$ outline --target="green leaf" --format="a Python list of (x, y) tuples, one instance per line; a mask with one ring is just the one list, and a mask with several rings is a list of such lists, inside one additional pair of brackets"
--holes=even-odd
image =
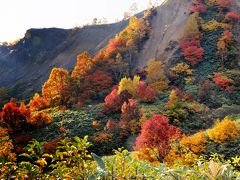
[(23, 153), (18, 156), (25, 157), (31, 159), (32, 159), (32, 156), (26, 153)]
[(105, 164), (103, 160), (98, 156), (94, 153), (92, 153), (93, 158), (97, 163), (100, 168), (104, 170), (105, 170)]

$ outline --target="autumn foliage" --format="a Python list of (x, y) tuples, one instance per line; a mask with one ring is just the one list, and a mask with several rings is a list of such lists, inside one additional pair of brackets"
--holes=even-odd
[(43, 97), (50, 101), (52, 104), (57, 105), (63, 104), (68, 100), (69, 96), (69, 94), (67, 93), (69, 86), (69, 82), (68, 71), (62, 68), (53, 68), (51, 72), (50, 76), (47, 82), (45, 82), (42, 88), (42, 93)]
[(215, 31), (215, 30), (220, 28), (224, 29), (228, 29), (230, 27), (229, 24), (221, 22), (215, 21), (217, 20), (213, 19), (212, 20), (207, 22), (203, 24), (202, 23), (202, 28), (206, 31)]
[[(181, 137), (181, 133), (179, 129), (176, 127), (169, 124), (169, 119), (162, 115), (154, 115), (154, 116), (142, 124), (141, 133), (137, 138), (136, 140), (136, 144), (135, 148), (136, 150), (140, 150), (140, 158), (141, 156), (141, 151), (145, 153), (144, 149), (148, 148), (153, 150), (156, 154), (155, 155), (159, 161), (162, 161), (164, 156), (168, 153), (171, 147), (170, 146), (171, 142)], [(147, 157), (143, 155), (142, 157)]]
[(106, 96), (104, 102), (105, 100), (103, 107), (104, 112), (108, 112), (106, 113), (110, 114), (114, 112), (118, 112), (120, 110), (121, 104), (120, 98), (118, 93), (116, 89), (114, 89), (110, 94)]
[(31, 115), (31, 111), (24, 106), (19, 106), (16, 104), (11, 102), (6, 104), (5, 104), (3, 108), (2, 107), (2, 112), (0, 113), (1, 117), (0, 122), (1, 125), (6, 128), (10, 131), (14, 131), (13, 132), (26, 128), (28, 118), (29, 119)]
[(145, 102), (153, 102), (156, 98), (156, 91), (152, 88), (149, 86), (147, 86), (145, 82), (142, 81), (141, 80), (137, 86), (136, 91), (136, 96), (140, 99)]
[(41, 112), (40, 112), (36, 114), (34, 114), (30, 117), (32, 118), (27, 119), (29, 120), (26, 122), (35, 127), (41, 127), (49, 124), (53, 121), (52, 120), (51, 116), (45, 113)]
[(190, 15), (184, 30), (183, 39), (184, 40), (190, 40), (194, 38), (196, 39), (200, 39), (201, 35), (199, 29), (199, 22), (198, 24), (199, 18), (199, 13), (197, 12), (198, 9), (199, 11), (199, 7), (202, 8), (200, 4), (200, 6), (198, 5), (197, 7), (193, 7), (193, 10), (196, 10), (196, 11), (196, 12)]
[(112, 134), (105, 132), (100, 132), (93, 134), (93, 138), (92, 136), (93, 142), (103, 143), (104, 142), (111, 142), (113, 139)]
[(217, 43), (217, 46), (218, 52), (221, 56), (222, 61), (226, 59), (228, 54), (228, 49), (233, 41), (233, 36), (232, 32), (231, 32), (227, 30), (225, 30), (222, 35), (219, 39)]
[(115, 39), (111, 39), (109, 42), (108, 47), (106, 50), (107, 54), (107, 57), (110, 57), (112, 55), (117, 53), (118, 52), (119, 52), (123, 51), (126, 43), (126, 40), (124, 39), (119, 36), (118, 35)]
[(186, 165), (190, 165), (190, 166), (194, 164), (201, 154), (205, 152), (208, 141), (208, 139), (206, 133), (203, 131), (201, 131), (191, 136), (189, 136), (183, 135), (182, 140), (181, 138), (180, 142), (176, 142), (173, 144), (171, 149), (168, 154), (164, 157), (164, 161), (167, 162), (168, 165), (171, 166), (176, 162)]
[(80, 54), (77, 57), (77, 62), (72, 72), (71, 76), (77, 78), (83, 77), (87, 72), (87, 71), (91, 69), (93, 65), (93, 62), (90, 56), (87, 52), (84, 52)]
[(116, 113), (121, 111), (121, 108), (124, 102), (128, 102), (128, 99), (132, 98), (132, 95), (126, 90), (122, 91), (119, 95), (118, 92), (118, 91), (115, 87), (110, 94), (108, 94), (105, 98), (103, 106), (103, 111), (108, 114)]
[(128, 67), (132, 67), (134, 62), (134, 56), (135, 54), (138, 50), (141, 45), (141, 43), (148, 35), (150, 31), (149, 24), (148, 24), (146, 19), (139, 19), (135, 17), (131, 17), (129, 21), (129, 25), (120, 33), (114, 38), (110, 40), (108, 45), (107, 48), (99, 52), (94, 58), (94, 62), (97, 62), (109, 59), (117, 59), (118, 54), (122, 54), (125, 57), (121, 60), (125, 62), (130, 66)]
[(171, 68), (171, 71), (178, 76), (183, 75), (192, 75), (193, 73), (193, 69), (190, 69), (190, 66), (188, 64), (184, 63), (178, 63), (175, 67)]
[(180, 47), (182, 48), (182, 55), (184, 55), (185, 59), (189, 61), (192, 65), (194, 65), (203, 60), (204, 50), (204, 49), (200, 47), (200, 43), (199, 41), (195, 39), (190, 39), (192, 40), (185, 40), (180, 43)]
[(50, 104), (48, 100), (46, 98), (42, 97), (37, 93), (36, 92), (32, 100), (30, 100), (30, 103), (29, 103), (31, 111), (36, 111), (44, 109), (50, 106)]
[(58, 139), (55, 139), (51, 141), (47, 142), (42, 145), (42, 149), (43, 148), (45, 153), (47, 153), (51, 154), (55, 153), (60, 141), (64, 139), (61, 138), (56, 138)]
[(198, 0), (194, 0), (193, 3), (194, 5), (190, 8), (190, 12), (195, 13), (193, 12), (205, 13), (206, 12), (206, 8), (204, 4)]
[(212, 81), (206, 80), (204, 80), (201, 84), (199, 90), (199, 95), (200, 99), (204, 100), (208, 94), (211, 89), (212, 89), (213, 85), (211, 82)]
[(121, 132), (122, 136), (127, 136), (131, 134), (135, 134), (139, 132), (140, 125), (139, 120), (141, 116), (137, 101), (132, 99), (129, 99), (128, 102), (124, 102), (123, 106), (122, 104), (121, 113), (122, 111), (121, 115), (120, 120), (119, 126), (120, 124)]
[(114, 131), (118, 126), (117, 122), (116, 122), (112, 120), (108, 120), (105, 126), (106, 131), (107, 130), (109, 130), (112, 131), (110, 130)]
[(232, 79), (229, 78), (222, 73), (215, 73), (214, 76), (213, 81), (214, 79), (215, 84), (217, 85), (222, 89), (226, 91), (230, 91), (232, 90), (231, 83), (233, 82)]
[(218, 143), (224, 143), (230, 141), (234, 139), (240, 135), (240, 128), (238, 123), (237, 122), (227, 118), (225, 118), (225, 119), (219, 122), (211, 129), (207, 131), (207, 133), (210, 139), (215, 142)]
[(193, 153), (198, 154), (205, 152), (206, 148), (206, 144), (208, 139), (207, 138), (205, 132), (201, 131), (197, 133), (192, 136), (185, 136), (181, 139), (180, 144), (186, 148), (189, 148)]
[(2, 163), (14, 161), (16, 160), (16, 154), (13, 152), (14, 148), (13, 144), (10, 138), (9, 137), (8, 130), (5, 128), (0, 127), (0, 140), (1, 138), (0, 143), (0, 162)]
[(134, 97), (136, 97), (136, 93), (137, 87), (140, 81), (140, 77), (138, 76), (134, 76), (134, 78), (133, 79), (129, 78), (125, 78), (127, 77), (121, 79), (121, 81), (119, 83), (118, 92), (119, 94), (124, 91), (126, 90)]
[(150, 87), (154, 89), (157, 93), (159, 93), (167, 89), (169, 81), (165, 75), (164, 70), (164, 64), (162, 62), (155, 60), (150, 60), (147, 65), (148, 65), (146, 69), (147, 75), (147, 79), (146, 81)]
[(98, 70), (85, 76), (84, 79), (82, 86), (84, 90), (82, 97), (90, 98), (98, 95), (98, 93), (100, 93), (105, 90), (108, 90), (112, 85), (112, 78), (110, 74), (103, 71)]

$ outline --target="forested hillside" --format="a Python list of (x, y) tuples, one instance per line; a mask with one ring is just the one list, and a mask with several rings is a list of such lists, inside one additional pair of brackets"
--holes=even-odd
[(10, 102), (6, 102), (0, 112), (0, 177), (4, 179), (18, 178), (23, 179), (175, 179), (240, 179), (240, 68), (240, 40), (240, 10), (236, 0), (199, 0), (185, 1), (169, 0), (159, 7), (152, 7), (145, 11), (143, 17), (131, 17), (127, 25), (116, 36), (112, 36), (108, 43), (95, 53), (84, 51), (79, 52), (72, 70), (64, 69), (64, 61), (61, 68), (53, 66), (48, 79), (42, 84), (41, 93), (37, 93), (29, 100), (11, 98)]

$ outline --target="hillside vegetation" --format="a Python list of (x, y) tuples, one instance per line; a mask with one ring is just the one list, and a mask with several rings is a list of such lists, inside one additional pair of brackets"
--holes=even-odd
[[(131, 17), (127, 26), (114, 37), (109, 40), (108, 44), (92, 56), (91, 52), (82, 51), (77, 57), (75, 65), (71, 71), (61, 68), (53, 67), (50, 76), (42, 86), (42, 92), (36, 94), (28, 101), (12, 99), (4, 105), (0, 113), (0, 177), (6, 179), (121, 179), (240, 179), (240, 104), (239, 93), (240, 77), (239, 62), (240, 58), (239, 39), (240, 11), (234, 0), (204, 0), (182, 1), (170, 0), (160, 7), (153, 7), (145, 11), (142, 18)], [(176, 32), (169, 26), (170, 30), (156, 32), (164, 24), (159, 17), (162, 12), (169, 11), (173, 7), (180, 11), (168, 22), (174, 27), (177, 23), (178, 15), (182, 24)], [(161, 37), (164, 32), (164, 37), (155, 44), (153, 39)]]

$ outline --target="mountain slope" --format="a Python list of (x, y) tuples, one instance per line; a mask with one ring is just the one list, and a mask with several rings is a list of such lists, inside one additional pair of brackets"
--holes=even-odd
[[(75, 63), (77, 54), (86, 51), (93, 55), (107, 45), (108, 41), (126, 27), (128, 22), (124, 21), (119, 23), (106, 25), (90, 26), (79, 29), (73, 29), (67, 30), (54, 28), (46, 29), (31, 29), (27, 31), (26, 37), (22, 39), (15, 46), (0, 46), (0, 87), (5, 86), (20, 85), (15, 87), (20, 91), (19, 97), (27, 95), (30, 96), (35, 92), (40, 90), (41, 86), (47, 79), (52, 68), (55, 67), (62, 67), (71, 71)], [(175, 51), (179, 49), (177, 41), (181, 38), (186, 23), (189, 16), (189, 9), (192, 2), (188, 0), (169, 0), (157, 8), (157, 15), (153, 17), (151, 24), (152, 30), (150, 36), (137, 56), (136, 67), (139, 66), (144, 67), (149, 59), (153, 58), (166, 61), (171, 58)]]
[(76, 56), (83, 51), (87, 51), (93, 54), (106, 46), (110, 38), (112, 38), (124, 28), (125, 28), (128, 22), (124, 21), (119, 23), (106, 25), (89, 26), (79, 29), (73, 29), (67, 30), (54, 28), (44, 29), (31, 29), (27, 31), (26, 36), (15, 45), (11, 46), (0, 46), (0, 71), (1, 75), (0, 80), (0, 86), (9, 86), (23, 82), (25, 90), (21, 93), (26, 94), (39, 90), (42, 84), (48, 77), (50, 72), (53, 67), (62, 67), (71, 70), (76, 60)]
[(138, 66), (145, 66), (147, 61), (150, 59), (163, 59), (167, 59), (171, 56), (175, 49), (176, 43), (182, 35), (184, 28), (189, 16), (189, 8), (191, 5), (191, 1), (185, 0), (172, 0), (168, 1), (161, 6), (157, 8), (157, 16), (153, 19), (152, 26), (152, 32), (149, 39), (146, 43), (143, 49), (138, 56)]

